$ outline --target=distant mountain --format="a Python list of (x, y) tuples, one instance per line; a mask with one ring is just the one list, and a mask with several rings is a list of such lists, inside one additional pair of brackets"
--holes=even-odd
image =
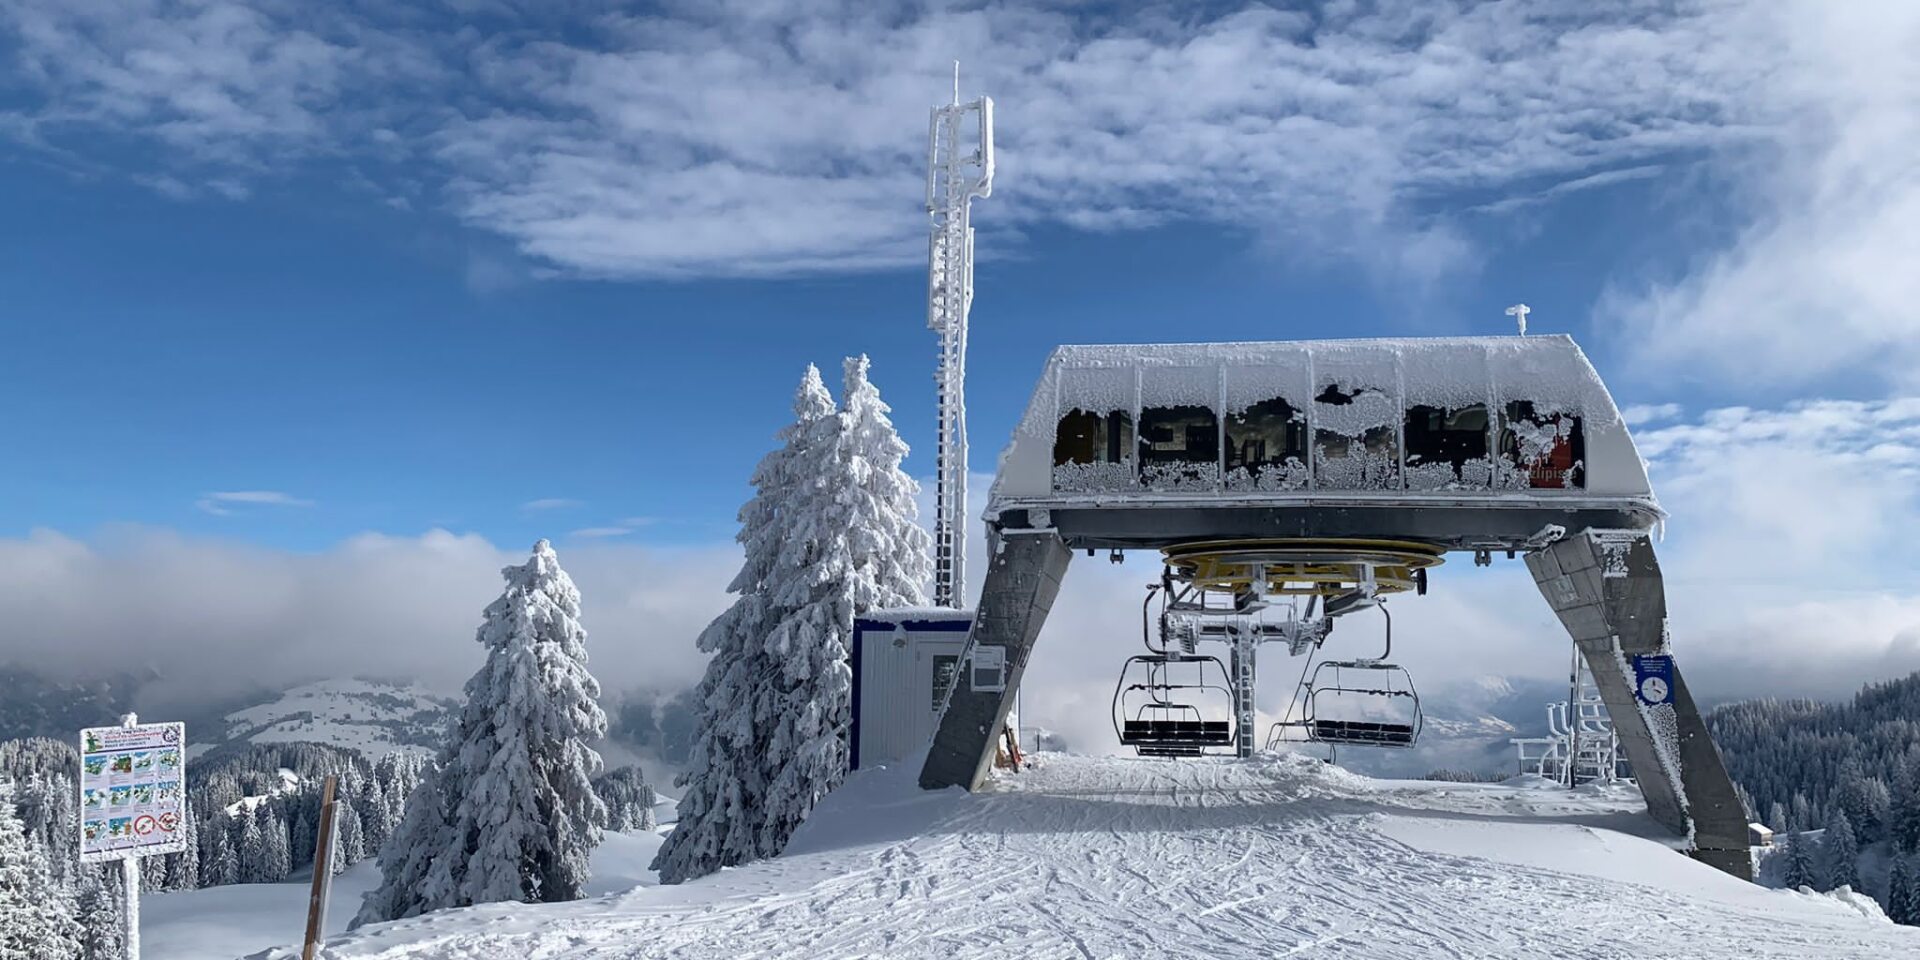
[(138, 682), (129, 676), (69, 683), (50, 680), (34, 672), (15, 666), (0, 667), (0, 733), (0, 741), (38, 737), (74, 742), (82, 727), (112, 725), (131, 709)]
[(1355, 748), (1338, 752), (1339, 765), (1374, 776), (1393, 777), (1419, 777), (1441, 769), (1487, 775), (1511, 775), (1519, 772), (1511, 738), (1544, 736), (1546, 703), (1566, 699), (1566, 683), (1535, 678), (1488, 675), (1448, 684), (1431, 691), (1422, 691), (1423, 728), (1418, 747), (1408, 749)]
[(460, 702), (422, 687), (370, 680), (351, 679), (321, 681), (292, 688), (255, 704), (226, 714), (219, 723), (189, 729), (191, 757), (224, 744), (314, 742), (357, 751), (371, 760), (395, 751), (430, 757), (444, 744), (457, 714)]

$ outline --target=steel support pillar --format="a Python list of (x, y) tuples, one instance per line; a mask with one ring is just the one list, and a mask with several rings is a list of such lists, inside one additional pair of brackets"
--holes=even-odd
[(1072, 554), (1052, 530), (1004, 533), (990, 527), (988, 549), (991, 558), (969, 637), (969, 652), (991, 645), (1005, 648), (1005, 689), (997, 691), (974, 690), (972, 669), (963, 669), (952, 688), (918, 782), (925, 789), (937, 789), (957, 785), (972, 791), (979, 786), (991, 766), (997, 736), (1005, 724), (1032, 649), (1054, 601)]
[(1635, 696), (1632, 658), (1637, 655), (1669, 654), (1663, 581), (1650, 539), (1644, 532), (1588, 530), (1569, 536), (1529, 553), (1525, 559), (1538, 587), (1573, 638), (1589, 668), (1654, 819), (1679, 834), (1691, 835), (1693, 857), (1749, 881), (1753, 879), (1745, 810), (1676, 663), (1671, 676), (1672, 704), (1649, 705)]
[(1236, 757), (1244, 759), (1253, 756), (1256, 719), (1255, 694), (1255, 657), (1256, 643), (1244, 623), (1235, 627), (1231, 660), (1235, 721)]

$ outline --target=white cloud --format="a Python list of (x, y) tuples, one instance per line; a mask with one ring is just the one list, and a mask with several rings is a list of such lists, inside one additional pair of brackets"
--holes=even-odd
[(388, 23), (355, 18), (351, 8), (210, 2), (188, 6), (21, 0), (3, 16), (21, 53), (15, 79), (39, 97), (25, 117), (41, 139), (63, 144), (100, 129), (155, 137), (208, 178), (261, 175), (274, 157), (322, 152), (387, 163), (396, 184), (430, 173), (461, 216), (565, 271), (598, 276), (755, 275), (854, 270), (916, 263), (923, 257), (922, 154), (927, 105), (948, 88), (948, 62), (966, 62), (965, 91), (988, 90), (999, 100), (1001, 180), (980, 218), (987, 227), (1045, 223), (1109, 230), (1191, 218), (1232, 225), (1301, 256), (1347, 258), (1402, 275), (1435, 276), (1473, 256), (1446, 200), (1458, 190), (1554, 194), (1644, 174), (1660, 158), (1748, 141), (1780, 114), (1753, 93), (1773, 37), (1730, 28), (1749, 19), (1734, 5), (1711, 2), (1672, 13), (1657, 5), (1423, 3), (1332, 4), (1313, 14), (1259, 8), (1176, 17), (1147, 8), (1087, 9), (1021, 2), (911, 7), (826, 2), (787, 7), (732, 2), (586, 19), (546, 33), (427, 30), (392, 13)]
[(205, 494), (195, 502), (196, 509), (217, 516), (233, 515), (235, 507), (243, 506), (310, 507), (316, 505), (313, 500), (298, 497), (279, 491), (252, 490), (215, 492)]
[(633, 528), (626, 526), (605, 526), (578, 529), (571, 532), (571, 536), (576, 538), (595, 539), (613, 538), (625, 536), (634, 532)]
[[(154, 676), (147, 694), (152, 701), (175, 706), (319, 678), (358, 675), (412, 678), (451, 692), (479, 666), (484, 651), (473, 640), (483, 608), (502, 591), (501, 567), (524, 561), (525, 551), (499, 548), (477, 536), (435, 531), (416, 537), (362, 534), (316, 554), (292, 553), (144, 528), (114, 530), (90, 542), (41, 529), (22, 539), (0, 539), (0, 617), (12, 625), (0, 647), (0, 662), (22, 663), (73, 678), (123, 673)], [(581, 589), (593, 671), (611, 694), (635, 688), (677, 689), (696, 680), (705, 660), (692, 643), (697, 632), (726, 602), (724, 589), (740, 560), (735, 547), (671, 549), (629, 545), (593, 545), (563, 549), (562, 561)]]
[(1637, 426), (1663, 420), (1669, 420), (1681, 414), (1683, 408), (1677, 403), (1665, 403), (1656, 405), (1636, 404), (1621, 409), (1621, 415), (1624, 421), (1631, 426)]
[(1750, 96), (1775, 108), (1763, 151), (1729, 171), (1742, 224), (1728, 244), (1685, 266), (1684, 272), (1644, 285), (1615, 282), (1599, 314), (1603, 325), (1622, 327), (1650, 374), (1765, 381), (1790, 386), (1828, 382), (1838, 373), (1909, 388), (1920, 382), (1920, 269), (1914, 263), (1920, 240), (1920, 95), (1920, 7), (1910, 3), (1853, 4), (1800, 0), (1756, 5), (1733, 26), (1770, 39), (1765, 71), (1754, 76)]
[(542, 498), (528, 501), (522, 504), (520, 510), (528, 512), (539, 512), (570, 509), (584, 506), (584, 501), (568, 498)]

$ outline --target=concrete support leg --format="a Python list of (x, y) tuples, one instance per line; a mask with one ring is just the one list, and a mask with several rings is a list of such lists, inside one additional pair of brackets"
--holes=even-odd
[(1649, 706), (1635, 697), (1632, 657), (1643, 654), (1669, 654), (1664, 586), (1649, 537), (1640, 533), (1584, 530), (1527, 555), (1527, 563), (1537, 585), (1572, 636), (1588, 665), (1654, 819), (1680, 834), (1692, 833), (1694, 858), (1750, 881), (1752, 874), (1745, 813), (1721, 757), (1688, 690), (1677, 663), (1672, 670), (1672, 705)]
[(1005, 648), (1006, 684), (1002, 692), (974, 691), (966, 671), (956, 680), (920, 776), (920, 785), (927, 790), (957, 785), (972, 791), (978, 787), (990, 768), (998, 735), (1006, 720), (1035, 642), (1057, 594), (1072, 554), (1052, 531), (1009, 533), (989, 530), (989, 567), (969, 637), (970, 647), (997, 646)]

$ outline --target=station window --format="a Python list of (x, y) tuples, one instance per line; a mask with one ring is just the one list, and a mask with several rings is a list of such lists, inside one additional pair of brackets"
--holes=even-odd
[(1335, 383), (1315, 397), (1314, 465), (1317, 485), (1326, 489), (1397, 489), (1400, 485), (1396, 431), (1397, 405), (1386, 391), (1371, 387), (1344, 389)]
[(1581, 417), (1573, 413), (1541, 410), (1531, 401), (1514, 401), (1507, 404), (1503, 412), (1500, 444), (1503, 486), (1548, 489), (1584, 488), (1584, 435)]
[(1274, 398), (1251, 405), (1243, 411), (1228, 415), (1225, 427), (1227, 443), (1225, 462), (1227, 488), (1232, 489), (1284, 490), (1305, 487), (1306, 435), (1304, 414), (1283, 398)]
[(1132, 434), (1131, 418), (1126, 412), (1116, 411), (1102, 415), (1076, 408), (1061, 418), (1057, 427), (1054, 450), (1054, 462), (1056, 466), (1065, 464), (1118, 463), (1125, 461)]
[(1485, 487), (1490, 484), (1489, 437), (1489, 420), (1487, 408), (1483, 403), (1451, 408), (1421, 404), (1408, 407), (1404, 427), (1408, 486), (1419, 490), (1466, 486)]
[(1215, 411), (1195, 404), (1143, 408), (1140, 425), (1142, 479), (1148, 486), (1163, 489), (1212, 488), (1219, 478), (1219, 425)]
[(1111, 489), (1133, 485), (1132, 451), (1134, 436), (1132, 416), (1123, 410), (1100, 414), (1076, 408), (1061, 417), (1057, 424), (1053, 455), (1055, 488), (1063, 490), (1088, 490)]

